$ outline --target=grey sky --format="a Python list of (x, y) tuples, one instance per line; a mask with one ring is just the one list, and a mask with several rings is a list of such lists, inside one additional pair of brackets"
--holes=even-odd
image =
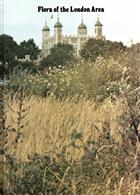
[[(23, 40), (26, 40), (30, 38), (34, 38), (35, 42), (41, 47), (41, 31), (44, 25), (46, 18), (48, 23), (48, 24), (51, 29), (51, 34), (53, 34), (53, 27), (56, 21), (57, 17), (57, 13), (53, 14), (53, 19), (51, 19), (51, 13), (38, 13), (37, 10), (38, 6), (51, 7), (61, 6), (70, 7), (68, 6), (79, 7), (83, 6), (86, 7), (93, 7), (91, 6), (99, 7), (103, 7), (106, 11), (103, 13), (99, 13), (100, 20), (103, 24), (103, 33), (106, 37), (106, 39), (121, 41), (125, 43), (131, 39), (135, 42), (140, 42), (140, 1), (138, 0), (92, 0), (57, 0), (3, 0), (4, 19), (3, 20), (4, 29), (2, 33), (8, 34), (14, 37), (14, 38), (18, 43)], [(77, 28), (81, 21), (81, 13), (75, 13), (60, 13), (60, 20), (63, 25), (63, 34), (73, 35), (77, 33)], [(87, 26), (89, 35), (94, 35), (94, 25), (96, 21), (97, 15), (98, 13), (93, 12), (91, 13), (83, 13), (84, 22)]]

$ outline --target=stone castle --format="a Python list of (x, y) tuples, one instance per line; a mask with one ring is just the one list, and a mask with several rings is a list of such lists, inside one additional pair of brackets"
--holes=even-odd
[(50, 36), (50, 29), (47, 25), (47, 23), (45, 23), (45, 25), (43, 29), (42, 30), (42, 57), (45, 57), (49, 55), (51, 51), (51, 48), (56, 44), (61, 43), (65, 44), (69, 44), (73, 45), (76, 56), (79, 57), (79, 52), (83, 45), (89, 38), (93, 38), (98, 39), (105, 40), (105, 38), (102, 34), (102, 29), (103, 25), (102, 24), (99, 20), (99, 17), (97, 17), (97, 20), (95, 24), (95, 35), (92, 37), (88, 36), (87, 32), (87, 28), (85, 24), (83, 22), (83, 18), (81, 22), (81, 23), (78, 27), (77, 32), (77, 36), (64, 36), (63, 33), (63, 27), (59, 20), (59, 18), (58, 16), (56, 24), (54, 26), (54, 35), (52, 36)]

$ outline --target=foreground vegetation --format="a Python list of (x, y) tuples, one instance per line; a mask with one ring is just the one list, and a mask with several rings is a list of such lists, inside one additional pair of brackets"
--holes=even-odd
[[(135, 132), (134, 127), (136, 121), (132, 121), (127, 102), (123, 99), (119, 99), (113, 103), (108, 99), (98, 107), (93, 101), (83, 99), (76, 103), (74, 99), (56, 100), (52, 97), (45, 99), (33, 97), (29, 99), (22, 99), (20, 96), (20, 100), (12, 99), (7, 99), (6, 109), (5, 107), (7, 136), (5, 163), (7, 172), (5, 180), (6, 182), (6, 194), (81, 194), (85, 195), (100, 194), (139, 194), (140, 185), (139, 180), (139, 158), (140, 146), (138, 138)], [(130, 121), (135, 123), (130, 124)], [(132, 115), (136, 117), (135, 113)]]
[[(60, 195), (136, 195), (140, 194), (140, 76), (140, 69), (139, 64), (140, 58), (137, 57), (136, 52), (126, 52), (126, 48), (120, 44), (114, 43), (118, 50), (114, 49), (112, 54), (106, 51), (106, 44), (103, 44), (102, 52), (100, 56), (98, 50), (93, 54), (94, 48), (89, 48), (90, 53), (86, 53), (87, 49), (82, 51), (83, 59), (74, 61), (70, 64), (58, 64), (58, 66), (47, 66), (54, 57), (48, 56), (51, 59), (47, 65), (45, 59), (43, 62), (44, 69), (35, 67), (35, 71), (28, 69), (19, 66), (15, 68), (8, 75), (9, 82), (5, 86), (3, 91), (4, 97), (2, 96), (4, 109), (0, 119), (1, 132), (0, 139), (2, 146), (0, 150), (3, 171), (1, 175), (3, 187), (0, 192), (9, 195)], [(30, 41), (20, 44), (28, 47), (34, 42)], [(111, 42), (107, 42), (109, 48), (115, 48)], [(124, 47), (123, 53), (119, 50)], [(58, 52), (56, 47), (54, 52)], [(88, 58), (92, 55), (93, 59)]]
[[(113, 194), (130, 194), (134, 195), (140, 193), (140, 117), (140, 96), (138, 70), (134, 73), (134, 68), (138, 67), (136, 62), (132, 69), (127, 67), (127, 64), (111, 59), (106, 60), (101, 58), (96, 61), (95, 64), (82, 62), (78, 65), (65, 70), (63, 69), (50, 71), (47, 75), (37, 75), (32, 79), (36, 82), (29, 82), (30, 75), (24, 73), (18, 72), (18, 80), (16, 75), (11, 77), (11, 83), (7, 92), (5, 92), (5, 107), (4, 111), (5, 119), (5, 128), (3, 136), (3, 140), (5, 140), (4, 147), (1, 152), (4, 157), (4, 167), (5, 169), (3, 177), (5, 194), (45, 194), (49, 195), (62, 194), (84, 195)], [(50, 91), (52, 88), (47, 88), (48, 92), (45, 97), (40, 91), (45, 89), (48, 81), (56, 84), (55, 90)], [(68, 91), (66, 82), (58, 82), (59, 79), (70, 79), (71, 86)], [(107, 83), (109, 89), (98, 92), (99, 87), (106, 87)], [(113, 87), (112, 82), (117, 84), (118, 87)], [(94, 84), (95, 80), (98, 85), (98, 89)], [(85, 75), (84, 80), (80, 74)], [(94, 98), (99, 96), (103, 98)], [(39, 81), (43, 78), (43, 82)], [(119, 93), (115, 92), (119, 89)], [(111, 67), (116, 67), (115, 70)], [(84, 74), (86, 69), (87, 74)]]

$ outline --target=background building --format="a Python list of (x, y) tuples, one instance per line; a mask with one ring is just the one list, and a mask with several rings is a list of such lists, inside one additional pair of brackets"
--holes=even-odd
[[(56, 24), (54, 26), (54, 35), (52, 36), (50, 36), (50, 29), (47, 24), (47, 22), (46, 22), (44, 27), (42, 30), (42, 57), (45, 57), (50, 54), (51, 50), (52, 47), (56, 44), (60, 43), (69, 44), (73, 45), (73, 46), (75, 50), (75, 54), (79, 57), (79, 52), (86, 41), (90, 38), (91, 38), (87, 33), (87, 28), (85, 24), (83, 22), (83, 18), (81, 22), (81, 23), (78, 27), (77, 31), (77, 35), (75, 36), (64, 36), (63, 33), (63, 26), (60, 22), (58, 16)], [(99, 20), (99, 16), (95, 24), (95, 36), (91, 37), (97, 39), (105, 40), (105, 38), (102, 34), (102, 28), (103, 26)]]

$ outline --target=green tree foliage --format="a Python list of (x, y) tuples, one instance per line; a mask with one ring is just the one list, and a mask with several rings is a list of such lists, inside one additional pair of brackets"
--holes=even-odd
[(16, 55), (18, 58), (25, 58), (26, 53), (27, 54), (31, 56), (31, 60), (32, 60), (36, 59), (39, 53), (39, 50), (35, 43), (33, 39), (29, 39), (28, 41), (24, 41), (20, 43), (20, 45), (17, 44), (11, 36), (3, 34), (4, 35), (0, 35), (0, 74), (2, 78), (3, 75), (7, 76), (11, 73), (16, 66), (20, 66), (22, 69), (26, 69), (32, 72), (36, 72), (34, 63), (32, 62), (20, 62), (14, 59)]
[(33, 60), (37, 59), (39, 52), (40, 52), (38, 47), (36, 45), (33, 39), (28, 39), (30, 40), (26, 41), (25, 40), (20, 43), (19, 48), (18, 56), (19, 58), (23, 58), (26, 56), (24, 55), (29, 55), (31, 56), (31, 60)]
[(3, 35), (0, 35), (0, 61), (2, 61), (4, 63), (9, 62), (14, 60), (15, 56), (16, 55), (18, 50), (18, 46), (16, 42), (15, 42), (11, 36), (5, 34), (1, 34)]
[(18, 64), (14, 59), (15, 59), (15, 55), (17, 55), (18, 51), (18, 45), (15, 40), (14, 42), (13, 36), (12, 38), (11, 36), (5, 34), (1, 34), (3, 35), (0, 35), (0, 76), (1, 78), (10, 73), (14, 67)]
[(99, 56), (107, 57), (112, 56), (114, 57), (125, 51), (126, 51), (126, 46), (122, 45), (124, 44), (120, 42), (113, 42), (108, 40), (106, 41), (93, 39), (89, 39), (81, 50), (80, 55), (81, 53), (81, 57), (87, 60), (93, 60), (91, 61), (97, 60), (95, 59)]
[(71, 64), (75, 59), (74, 54), (74, 50), (72, 45), (68, 44), (64, 44), (58, 43), (58, 44), (54, 46), (51, 50), (51, 54), (47, 56), (47, 57), (43, 59), (40, 65), (40, 69), (43, 69), (49, 67), (56, 67), (63, 66), (69, 64)]

